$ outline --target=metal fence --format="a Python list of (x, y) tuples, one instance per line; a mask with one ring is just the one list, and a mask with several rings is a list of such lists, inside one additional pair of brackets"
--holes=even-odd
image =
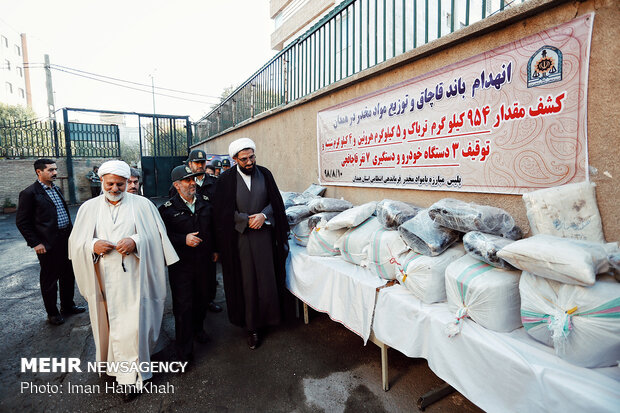
[(527, 1), (522, 0), (345, 0), (305, 33), (290, 44), (241, 85), (221, 103), (196, 123), (192, 143), (198, 143), (261, 113), (296, 100), (341, 80), (483, 19), (497, 12)]
[[(54, 120), (49, 121), (0, 121), (0, 158), (11, 159), (50, 157), (54, 158), (67, 157), (68, 152), (73, 157), (120, 157), (120, 142), (118, 125), (104, 125), (69, 122), (64, 125)], [(70, 140), (65, 138), (69, 132)]]

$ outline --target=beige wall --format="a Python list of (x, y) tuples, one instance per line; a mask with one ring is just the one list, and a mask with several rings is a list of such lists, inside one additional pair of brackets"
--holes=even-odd
[[(18, 197), (20, 192), (36, 180), (36, 176), (33, 166), (35, 159), (25, 159), (21, 160), (0, 160), (0, 207), (8, 196), (13, 203), (18, 204)], [(77, 159), (73, 159), (73, 168), (76, 190), (77, 194), (76, 199), (78, 203), (83, 202), (91, 198), (90, 182), (86, 178), (86, 174), (95, 166), (99, 165), (109, 159), (99, 158), (81, 158)], [(60, 187), (67, 202), (69, 202), (68, 182), (68, 178), (66, 162), (65, 158), (55, 159), (58, 169), (58, 174), (55, 184)]]
[[(316, 115), (318, 111), (456, 62), (569, 21), (582, 14), (595, 11), (589, 73), (588, 98), (588, 140), (589, 162), (592, 168), (590, 179), (597, 184), (597, 198), (604, 225), (605, 236), (608, 241), (620, 241), (620, 209), (617, 204), (620, 193), (620, 100), (617, 96), (617, 81), (620, 77), (618, 58), (620, 54), (620, 4), (617, 0), (557, 1), (530, 0), (520, 7), (495, 16), (416, 50), (361, 73), (282, 109), (275, 110), (199, 146), (211, 153), (227, 153), (228, 144), (234, 139), (245, 136), (253, 138), (257, 143), (257, 161), (272, 171), (281, 190), (302, 191), (310, 184), (318, 181), (318, 165), (316, 143)], [(387, 189), (340, 187), (331, 186), (325, 194), (330, 197), (343, 197), (355, 203), (390, 198), (427, 206), (444, 197), (454, 197), (466, 201), (502, 207), (512, 214), (527, 232), (529, 229), (521, 196), (403, 189)]]

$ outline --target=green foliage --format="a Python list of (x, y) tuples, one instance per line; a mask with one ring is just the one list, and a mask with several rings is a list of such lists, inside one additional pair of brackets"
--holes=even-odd
[(35, 119), (37, 117), (34, 111), (30, 108), (25, 107), (18, 105), (11, 105), (0, 103), (0, 123), (5, 122), (12, 121), (19, 121)]
[(16, 207), (16, 204), (13, 203), (9, 197), (6, 197), (3, 206), (3, 208), (11, 208)]
[(126, 162), (131, 166), (136, 166), (140, 160), (140, 154), (139, 143), (137, 142), (128, 143), (122, 140), (120, 146), (121, 154), (121, 159)]

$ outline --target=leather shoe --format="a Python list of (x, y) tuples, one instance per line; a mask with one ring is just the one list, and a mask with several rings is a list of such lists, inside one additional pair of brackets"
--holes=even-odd
[(194, 339), (198, 342), (204, 344), (204, 343), (208, 343), (210, 340), (210, 338), (208, 334), (203, 330), (200, 331), (195, 333), (194, 335)]
[(260, 346), (260, 342), (259, 337), (257, 332), (250, 332), (247, 339), (248, 343), (250, 349), (254, 350)]
[(138, 390), (136, 385), (125, 385), (125, 387), (126, 391), (123, 393), (122, 398), (124, 403), (130, 402), (135, 399), (141, 394)]
[(51, 315), (53, 316), (48, 315), (48, 322), (53, 325), (60, 325), (64, 323), (65, 321), (63, 317), (59, 314), (60, 315)]
[(208, 306), (208, 310), (211, 312), (218, 313), (222, 311), (223, 309), (222, 307), (214, 302), (210, 302)]
[(72, 307), (68, 308), (61, 308), (61, 314), (65, 315), (69, 315), (82, 313), (86, 311), (86, 307), (82, 306), (73, 305)]

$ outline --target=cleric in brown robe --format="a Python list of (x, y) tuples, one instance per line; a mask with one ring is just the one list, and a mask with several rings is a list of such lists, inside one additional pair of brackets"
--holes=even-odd
[(286, 274), (285, 263), (288, 252), (288, 226), (283, 203), (279, 190), (271, 173), (267, 168), (256, 165), (255, 143), (246, 137), (230, 143), (229, 154), (237, 164), (219, 176), (215, 198), (215, 219), (218, 237), (217, 248), (221, 258), (225, 292), (229, 319), (233, 324), (247, 328), (249, 345), (252, 350), (260, 345), (260, 337), (265, 327), (278, 325), (284, 318), (286, 308), (291, 308), (292, 296), (285, 290)]

